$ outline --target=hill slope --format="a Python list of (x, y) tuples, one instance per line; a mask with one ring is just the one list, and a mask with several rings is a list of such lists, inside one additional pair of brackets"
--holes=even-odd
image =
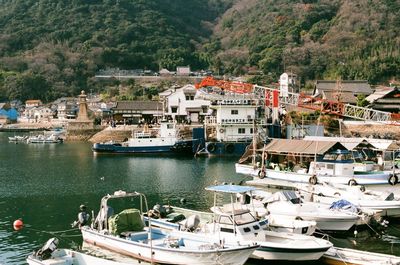
[(400, 2), (396, 0), (225, 0), (131, 0), (15, 0), (0, 2), (0, 100), (37, 98), (47, 101), (63, 96), (77, 95), (82, 89), (102, 90), (102, 84), (94, 82), (93, 75), (97, 70), (108, 67), (117, 67), (123, 69), (153, 69), (168, 68), (172, 70), (179, 65), (190, 65), (192, 69), (211, 68), (220, 73), (239, 75), (255, 69), (263, 70), (264, 75), (257, 81), (276, 81), (283, 71), (291, 71), (300, 75), (303, 81), (319, 78), (368, 79), (372, 84), (400, 78)]
[(215, 29), (213, 40), (204, 47), (208, 52), (213, 53), (218, 65), (224, 64), (225, 69), (230, 72), (240, 73), (249, 68), (255, 66), (267, 73), (273, 73), (275, 79), (283, 70), (296, 72), (306, 79), (322, 78), (367, 79), (372, 82), (377, 82), (399, 77), (400, 61), (400, 2), (395, 0), (382, 1), (362, 0), (307, 0), (301, 1), (279, 0), (239, 0), (231, 9), (226, 12)]
[[(212, 22), (225, 11), (230, 1), (226, 0), (119, 0), (73, 0), (69, 1), (59, 0), (17, 0), (0, 2), (0, 68), (4, 70), (0, 77), (0, 84), (7, 97), (14, 98), (20, 96), (25, 99), (24, 93), (7, 91), (9, 86), (20, 87), (19, 83), (27, 83), (25, 79), (35, 80), (45, 87), (59, 87), (50, 93), (45, 93), (48, 99), (61, 95), (74, 93), (87, 86), (87, 80), (98, 68), (115, 67), (126, 69), (144, 68), (157, 70), (161, 67), (173, 69), (178, 65), (191, 65), (199, 68), (205, 63), (196, 52), (196, 46), (211, 34)], [(15, 76), (10, 71), (25, 73), (21, 76)]]

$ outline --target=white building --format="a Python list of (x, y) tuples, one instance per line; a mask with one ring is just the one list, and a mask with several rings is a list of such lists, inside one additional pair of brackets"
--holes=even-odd
[(256, 117), (256, 112), (251, 100), (247, 99), (230, 99), (226, 100), (220, 100), (210, 107), (216, 114), (206, 118), (205, 126), (213, 128), (210, 133), (213, 135), (207, 135), (207, 138), (216, 140), (217, 141), (237, 141), (247, 139), (251, 139), (253, 136), (254, 124), (254, 120)]
[(178, 66), (176, 72), (177, 76), (189, 76), (191, 71), (189, 66)]
[(159, 94), (160, 98), (164, 100), (164, 107), (165, 111), (164, 115), (169, 116), (176, 120), (180, 122), (190, 119), (191, 122), (202, 122), (205, 115), (208, 115), (210, 103), (210, 101), (196, 98), (196, 94), (198, 93), (196, 89), (193, 85), (187, 85), (181, 88), (175, 88), (169, 89)]
[(42, 121), (50, 121), (53, 117), (53, 111), (48, 107), (43, 106), (39, 107), (34, 107), (26, 108), (24, 115), (28, 120), (37, 121), (35, 122)]

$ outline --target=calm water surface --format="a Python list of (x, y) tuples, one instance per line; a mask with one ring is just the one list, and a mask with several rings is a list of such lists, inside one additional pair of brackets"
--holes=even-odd
[[(244, 177), (234, 173), (234, 160), (224, 159), (153, 157), (137, 157), (122, 155), (93, 155), (89, 143), (68, 143), (54, 145), (9, 143), (6, 137), (13, 134), (0, 133), (0, 264), (25, 264), (26, 256), (39, 247), (49, 238), (58, 235), (61, 247), (76, 248), (81, 246), (82, 240), (78, 231), (58, 232), (71, 229), (70, 225), (76, 218), (79, 205), (83, 203), (91, 210), (97, 211), (101, 197), (116, 190), (138, 191), (146, 194), (150, 205), (157, 203), (170, 203), (178, 206), (182, 197), (186, 199), (185, 207), (201, 210), (209, 208), (212, 203), (212, 195), (204, 190), (206, 186), (214, 184), (215, 181), (239, 183)], [(356, 238), (331, 238), (332, 242), (336, 245), (400, 255), (400, 226), (392, 222), (387, 232), (378, 238), (370, 231), (360, 232)], [(12, 222), (21, 217), (28, 226), (20, 231), (13, 231)]]

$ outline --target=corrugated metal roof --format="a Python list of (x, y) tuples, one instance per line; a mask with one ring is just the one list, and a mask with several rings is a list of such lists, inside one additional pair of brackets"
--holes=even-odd
[(382, 98), (397, 88), (383, 87), (379, 87), (381, 88), (376, 89), (374, 93), (366, 97), (366, 100), (372, 103), (377, 100)]
[(270, 153), (272, 152), (279, 153), (307, 154), (312, 154), (323, 155), (331, 149), (335, 148), (343, 150), (347, 150), (344, 146), (338, 142), (334, 141), (309, 141), (305, 140), (285, 139), (273, 139), (269, 144), (265, 146), (265, 150)]
[(364, 80), (344, 80), (340, 82), (340, 84), (341, 88), (338, 87), (338, 82), (334, 80), (317, 80), (316, 83), (316, 89), (325, 91), (339, 91), (337, 90), (352, 92), (356, 94), (362, 93), (363, 94), (370, 94), (373, 92), (370, 85), (369, 86), (368, 81)]
[(339, 137), (335, 137), (317, 136), (306, 136), (305, 135), (304, 140), (315, 141), (330, 141), (339, 142), (345, 147), (349, 150), (352, 150), (358, 146), (363, 143), (363, 146), (368, 145), (368, 143), (366, 140), (366, 138), (362, 138), (356, 137), (358, 138)]

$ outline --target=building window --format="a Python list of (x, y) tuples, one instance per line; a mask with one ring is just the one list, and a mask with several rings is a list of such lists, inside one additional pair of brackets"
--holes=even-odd
[(250, 134), (253, 134), (253, 128), (250, 128)]
[(188, 101), (192, 100), (193, 102), (194, 98), (194, 95), (187, 95), (185, 96), (187, 101)]
[(171, 107), (171, 112), (173, 113), (177, 113), (177, 107)]
[(245, 128), (238, 128), (238, 134), (245, 134)]
[(231, 110), (231, 115), (238, 115), (238, 110)]

